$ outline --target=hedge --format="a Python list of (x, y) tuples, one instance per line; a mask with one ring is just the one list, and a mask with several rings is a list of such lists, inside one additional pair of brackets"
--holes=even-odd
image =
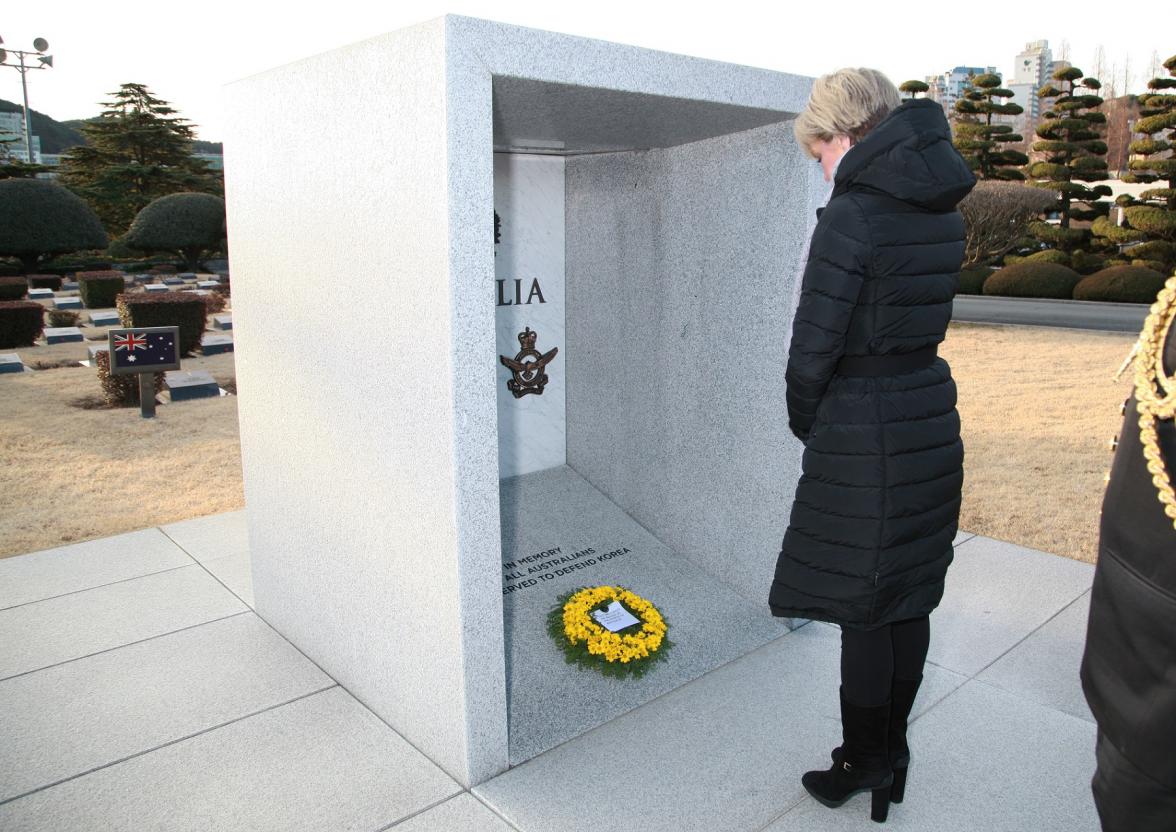
[[(112, 375), (109, 370), (109, 351), (103, 350), (95, 353), (95, 363), (106, 404), (113, 406), (136, 406), (140, 404), (139, 388), (140, 390), (139, 374), (128, 374)], [(157, 395), (163, 390), (164, 373), (154, 373), (154, 391)]]
[(30, 288), (48, 288), (56, 292), (60, 290), (63, 282), (62, 276), (51, 274), (31, 274), (27, 276), (28, 278), (28, 284)]
[(84, 307), (91, 309), (113, 307), (119, 294), (125, 291), (126, 286), (123, 273), (118, 271), (92, 271), (90, 272), (79, 272), (76, 277), (79, 287), (79, 291)]
[(0, 348), (6, 348), (32, 346), (42, 333), (44, 325), (43, 320), (44, 307), (33, 301), (0, 301)]
[(1161, 273), (1148, 268), (1136, 266), (1116, 266), (1101, 270), (1082, 279), (1074, 288), (1073, 297), (1078, 300), (1152, 304), (1166, 281)]
[(27, 295), (28, 289), (28, 281), (23, 277), (0, 277), (0, 301), (17, 301), (23, 299)]
[(978, 295), (983, 293), (982, 290), (983, 284), (992, 273), (991, 269), (985, 267), (980, 268), (961, 270), (957, 287), (957, 294), (963, 294)]
[(181, 355), (191, 355), (200, 344), (206, 325), (206, 306), (200, 295), (170, 291), (163, 293), (122, 293), (116, 299), (122, 327), (179, 326)]
[(1013, 265), (1007, 266), (993, 273), (983, 285), (983, 294), (988, 295), (1065, 299), (1070, 299), (1075, 285), (1081, 280), (1081, 276), (1074, 270), (1059, 264), (1044, 262), (1022, 261)]

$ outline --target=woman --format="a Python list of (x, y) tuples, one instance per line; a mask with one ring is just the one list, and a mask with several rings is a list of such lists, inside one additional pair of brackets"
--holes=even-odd
[(805, 445), (802, 470), (769, 597), (772, 614), (833, 622), (841, 626), (841, 707), (844, 744), (833, 752), (833, 768), (804, 774), (804, 787), (823, 804), (836, 807), (860, 791), (872, 791), (872, 818), (884, 821), (890, 802), (902, 801), (909, 757), (905, 724), (921, 681), (929, 640), (929, 615), (941, 599), (958, 523), (963, 470), (955, 385), (948, 365), (935, 351), (945, 335), (964, 251), (964, 224), (956, 205), (976, 183), (968, 165), (954, 148), (942, 106), (928, 98), (901, 102), (895, 86), (876, 69), (843, 69), (815, 81), (809, 103), (794, 125), (795, 137), (835, 184), (829, 202), (818, 214), (793, 327), (786, 375), (789, 428)]

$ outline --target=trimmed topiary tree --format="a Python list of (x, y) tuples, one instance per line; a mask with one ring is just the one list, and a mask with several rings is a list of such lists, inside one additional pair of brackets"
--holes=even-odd
[(89, 309), (114, 307), (118, 295), (125, 291), (126, 287), (124, 276), (122, 272), (110, 270), (106, 271), (80, 272), (76, 275), (80, 295), (84, 306)]
[(206, 193), (187, 192), (167, 195), (154, 200), (139, 212), (121, 242), (131, 248), (145, 252), (169, 252), (177, 254), (185, 263), (185, 268), (193, 271), (200, 268), (200, 258), (223, 247), (225, 237), (225, 205), (223, 199)]
[(991, 269), (984, 267), (969, 269), (965, 269), (960, 272), (957, 288), (957, 294), (979, 295), (983, 293), (982, 288), (987, 279), (992, 273)]
[(953, 143), (979, 180), (1025, 180), (1025, 175), (1019, 168), (1029, 162), (1028, 156), (1018, 151), (1000, 149), (1001, 144), (1022, 141), (1023, 137), (1015, 133), (1009, 124), (992, 124), (992, 115), (1019, 115), (1024, 109), (1016, 103), (1003, 103), (1002, 99), (1014, 97), (1013, 91), (1001, 87), (1001, 78), (998, 74), (985, 73), (972, 78), (963, 95), (955, 103), (955, 126)]
[(1063, 265), (1054, 263), (1022, 261), (1016, 264), (1005, 267), (993, 273), (983, 284), (983, 294), (1017, 297), (1028, 297), (1062, 299), (1072, 299), (1073, 289), (1082, 277), (1075, 271)]
[(189, 293), (172, 292), (152, 293), (126, 293), (118, 295), (117, 304), (122, 327), (179, 326), (179, 347), (181, 355), (188, 356), (201, 344), (207, 318), (206, 305), (200, 296)]
[(1106, 216), (1110, 204), (1098, 200), (1113, 193), (1107, 185), (1088, 186), (1081, 183), (1102, 181), (1108, 178), (1106, 161), (1107, 146), (1101, 134), (1107, 116), (1097, 110), (1104, 100), (1096, 94), (1102, 83), (1094, 77), (1085, 77), (1078, 67), (1066, 67), (1053, 72), (1053, 83), (1047, 83), (1038, 92), (1038, 97), (1054, 99), (1051, 108), (1045, 112), (1036, 132), (1040, 140), (1033, 143), (1032, 150), (1043, 157), (1027, 166), (1026, 173), (1035, 186), (1057, 193), (1057, 201), (1054, 207), (1061, 217), (1057, 226), (1042, 221), (1031, 224), (1029, 233), (1050, 247), (1071, 253), (1080, 248), (1091, 236), (1091, 230), (1071, 227), (1071, 220), (1094, 221)]
[(1165, 284), (1165, 278), (1160, 272), (1140, 266), (1114, 266), (1097, 272), (1082, 279), (1073, 289), (1073, 298), (1080, 300), (1152, 304)]
[(44, 324), (44, 307), (34, 301), (0, 301), (0, 348), (8, 348), (32, 346), (42, 333)]
[(98, 218), (83, 200), (63, 187), (50, 181), (31, 179), (0, 179), (0, 256), (18, 257), (24, 274), (36, 272), (38, 264), (59, 255), (81, 250), (104, 248), (107, 244), (107, 236)]
[(29, 286), (27, 280), (22, 277), (12, 276), (14, 277), (0, 277), (0, 301), (14, 301), (24, 299), (27, 294)]
[(1151, 92), (1140, 96), (1140, 117), (1133, 126), (1133, 131), (1148, 136), (1130, 143), (1129, 151), (1138, 158), (1130, 159), (1128, 172), (1122, 176), (1122, 181), (1133, 183), (1155, 183), (1158, 187), (1146, 189), (1136, 197), (1126, 194), (1120, 195), (1115, 203), (1123, 207), (1125, 224), (1120, 226), (1104, 221), (1091, 229), (1105, 240), (1104, 248), (1112, 251), (1120, 245), (1139, 241), (1145, 244), (1122, 251), (1123, 256), (1150, 262), (1159, 266), (1165, 274), (1176, 268), (1176, 156), (1173, 152), (1176, 144), (1176, 54), (1163, 62), (1170, 78), (1152, 78), (1147, 84)]
[(921, 93), (926, 93), (929, 89), (929, 85), (923, 81), (917, 80), (908, 80), (899, 85), (899, 92), (906, 93), (909, 99), (914, 99)]

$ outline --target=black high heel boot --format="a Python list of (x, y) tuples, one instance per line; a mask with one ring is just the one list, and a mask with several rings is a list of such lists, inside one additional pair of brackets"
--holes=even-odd
[[(893, 679), (891, 690), (891, 708), (888, 726), (888, 754), (894, 777), (890, 798), (891, 803), (903, 803), (910, 757), (907, 735), (908, 718), (923, 678), (921, 675), (914, 679)], [(839, 764), (843, 748), (839, 747), (834, 749), (831, 755), (834, 762)]]
[(802, 784), (811, 795), (824, 805), (835, 808), (842, 805), (852, 796), (865, 791), (871, 791), (871, 820), (883, 823), (887, 818), (894, 776), (890, 766), (887, 750), (887, 738), (891, 706), (889, 702), (879, 706), (861, 707), (847, 701), (842, 693), (840, 698), (844, 741), (842, 759), (827, 771), (809, 771), (802, 776)]

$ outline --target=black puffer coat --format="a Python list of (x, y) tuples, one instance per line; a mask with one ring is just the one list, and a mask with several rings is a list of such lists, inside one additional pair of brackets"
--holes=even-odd
[(964, 251), (964, 222), (955, 205), (974, 187), (975, 178), (953, 145), (942, 107), (930, 99), (907, 100), (842, 156), (829, 203), (818, 214), (794, 323), (786, 376), (790, 428), (805, 444), (800, 479), (768, 599), (773, 615), (824, 620), (864, 630), (929, 613), (940, 601), (959, 519), (963, 454), (955, 384), (943, 358), (914, 371), (876, 377), (845, 376), (835, 371), (842, 356), (899, 355), (939, 344), (945, 336)]

